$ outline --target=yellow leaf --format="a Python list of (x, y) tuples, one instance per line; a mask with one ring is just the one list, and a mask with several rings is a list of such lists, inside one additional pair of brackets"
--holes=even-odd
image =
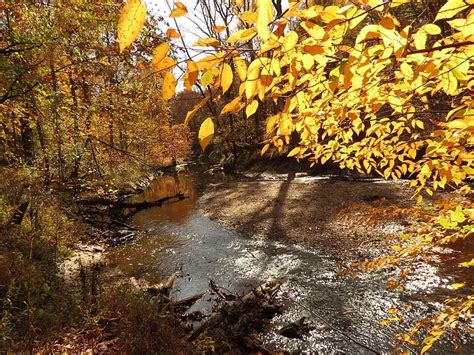
[(440, 19), (452, 18), (453, 16), (467, 8), (468, 6), (467, 2), (464, 0), (448, 0), (445, 5), (442, 6), (438, 12), (437, 17), (436, 15), (435, 21), (442, 20)]
[(464, 267), (473, 267), (474, 265), (474, 258), (469, 261), (460, 263), (459, 266)]
[(214, 136), (214, 125), (213, 121), (211, 117), (208, 117), (201, 125), (199, 130), (198, 137), (200, 145), (203, 151), (205, 150), (205, 149), (209, 144), (212, 140)]
[(174, 96), (175, 91), (177, 82), (173, 75), (169, 70), (165, 75), (163, 80), (162, 89), (162, 95), (164, 100), (168, 100), (172, 97)]
[(232, 84), (233, 80), (233, 73), (231, 67), (226, 63), (224, 63), (222, 68), (221, 83), (223, 94), (229, 89)]
[(196, 63), (198, 66), (199, 70), (208, 69), (212, 68), (218, 64), (223, 61), (226, 56), (226, 52), (218, 52), (220, 53), (215, 53), (205, 57), (197, 61)]
[(454, 290), (456, 290), (464, 287), (465, 285), (465, 283), (454, 283), (450, 285), (450, 288)]
[(356, 44), (357, 44), (367, 39), (371, 39), (380, 37), (379, 29), (379, 25), (368, 25), (364, 27), (363, 27), (357, 36), (356, 40)]
[(444, 91), (449, 95), (454, 95), (458, 88), (458, 81), (452, 71), (448, 71), (442, 78), (442, 86)]
[(296, 45), (298, 41), (298, 34), (294, 31), (290, 31), (285, 37), (283, 43), (283, 50), (286, 52), (288, 52), (294, 48), (295, 48)]
[(433, 343), (434, 342), (429, 342), (428, 344), (424, 346), (421, 350), (420, 355), (423, 355), (425, 353), (432, 347)]
[(354, 15), (353, 14), (349, 23), (349, 26), (351, 30), (353, 29), (366, 18), (369, 13), (368, 11), (364, 11), (363, 9), (358, 9), (356, 13)]
[(272, 133), (275, 128), (275, 126), (280, 116), (278, 115), (272, 115), (274, 116), (270, 116), (267, 121), (267, 133)]
[(212, 70), (213, 69), (207, 69), (209, 70), (205, 71), (201, 77), (201, 84), (205, 87), (206, 87), (211, 84), (214, 78), (214, 74)]
[(268, 150), (270, 146), (269, 144), (264, 144), (266, 145), (262, 148), (261, 152), (261, 156), (263, 156), (267, 150)]
[(237, 57), (235, 58), (234, 59), (234, 64), (238, 75), (241, 81), (244, 81), (246, 77), (247, 73), (247, 65), (245, 59), (242, 57)]
[(431, 335), (436, 336), (434, 337), (439, 337), (444, 334), (444, 331), (443, 330), (434, 328), (430, 331)]
[(273, 20), (273, 5), (271, 0), (257, 0), (257, 31), (259, 36), (263, 41), (267, 41), (269, 38), (271, 33), (268, 26)]
[(171, 12), (169, 17), (174, 18), (180, 17), (185, 15), (188, 12), (186, 6), (180, 2), (176, 2), (175, 4), (175, 8)]
[(388, 311), (389, 314), (393, 314), (392, 315), (397, 313), (398, 311), (398, 309), (394, 308), (390, 308)]
[(321, 40), (325, 37), (326, 33), (326, 31), (321, 27), (309, 21), (308, 21), (301, 23), (301, 27), (303, 27), (308, 33), (311, 37), (317, 40)]
[(419, 30), (413, 37), (416, 49), (418, 50), (425, 49), (426, 45), (427, 38), (427, 34), (425, 31)]
[(253, 115), (257, 110), (258, 106), (258, 102), (257, 100), (253, 100), (246, 108), (246, 116), (249, 117)]
[(197, 80), (198, 79), (199, 71), (197, 64), (194, 61), (190, 60), (187, 63), (187, 69), (184, 75), (184, 84), (185, 88), (189, 90), (193, 87)]
[(466, 121), (467, 120), (455, 120), (450, 122), (449, 122), (446, 124), (449, 128), (454, 129), (463, 129), (469, 126), (468, 125)]
[(392, 250), (397, 251), (397, 252), (403, 249), (398, 245), (394, 245), (390, 248), (392, 248)]
[(441, 34), (441, 28), (438, 26), (434, 24), (426, 24), (421, 27), (424, 31), (431, 35), (437, 35)]
[(302, 60), (303, 68), (308, 71), (313, 67), (314, 63), (314, 58), (312, 55), (305, 53), (304, 55), (303, 53)]
[(180, 33), (174, 29), (173, 28), (169, 28), (166, 32), (167, 37), (171, 39), (178, 39), (182, 37)]
[(207, 37), (209, 38), (201, 38), (196, 42), (192, 45), (195, 46), (208, 46), (219, 47), (220, 45), (220, 43), (218, 39)]
[(129, 47), (138, 36), (142, 29), (145, 23), (147, 11), (145, 5), (139, 0), (127, 0), (127, 1), (121, 12), (118, 24), (117, 30), (117, 34), (119, 45), (120, 52), (122, 52), (125, 48)]
[(411, 67), (408, 63), (404, 62), (403, 62), (400, 67), (400, 69), (402, 73), (406, 78), (411, 79), (413, 78), (414, 74), (414, 73)]
[(164, 59), (157, 63), (154, 60), (152, 63), (154, 72), (159, 72), (164, 70), (168, 70), (173, 68), (177, 65), (176, 64), (175, 60), (169, 57), (165, 57)]
[(219, 33), (225, 30), (226, 28), (226, 26), (222, 26), (216, 25), (212, 27), (213, 31), (217, 33)]
[(245, 29), (237, 31), (228, 37), (227, 42), (229, 43), (233, 43), (244, 42), (249, 40), (254, 37), (254, 36), (256, 32), (255, 28), (251, 28), (249, 29)]
[(184, 124), (187, 125), (190, 121), (201, 108), (209, 101), (210, 97), (211, 96), (206, 96), (206, 97), (199, 102), (199, 103), (194, 106), (192, 110), (188, 112), (185, 119)]
[(241, 98), (240, 96), (239, 96), (235, 98), (230, 102), (224, 106), (221, 112), (221, 116), (226, 115), (224, 114), (234, 113), (240, 110), (243, 106), (244, 105), (240, 102)]
[(238, 15), (241, 20), (249, 24), (253, 24), (257, 23), (257, 15), (255, 12), (251, 12), (247, 11), (248, 12), (244, 12)]
[(420, 129), (424, 129), (424, 125), (423, 121), (419, 120), (415, 120), (415, 122), (416, 126), (420, 128)]
[(288, 153), (288, 155), (286, 156), (291, 157), (296, 155), (300, 152), (301, 148), (299, 147), (297, 147), (293, 149)]
[(165, 58), (170, 49), (169, 43), (163, 42), (156, 47), (153, 52), (153, 56), (152, 63), (153, 68), (157, 67), (161, 61)]
[(265, 57), (261, 57), (256, 59), (249, 65), (247, 73), (247, 77), (245, 85), (245, 91), (247, 99), (248, 100), (252, 99), (255, 94), (257, 90), (257, 85), (260, 74), (260, 70), (262, 66), (269, 64), (270, 58)]

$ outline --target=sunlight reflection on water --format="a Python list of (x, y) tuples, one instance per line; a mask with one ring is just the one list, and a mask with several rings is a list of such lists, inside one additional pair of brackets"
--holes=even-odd
[[(365, 349), (350, 341), (334, 328), (357, 337), (362, 342), (381, 352), (388, 352), (393, 349), (396, 334), (407, 329), (419, 316), (430, 314), (440, 306), (432, 295), (453, 282), (448, 273), (441, 275), (438, 266), (419, 262), (406, 282), (406, 293), (388, 291), (385, 287), (387, 278), (395, 273), (379, 273), (363, 274), (356, 280), (339, 276), (335, 261), (319, 255), (316, 251), (297, 245), (292, 245), (260, 239), (252, 240), (244, 238), (204, 216), (197, 207), (198, 195), (195, 175), (160, 176), (138, 199), (153, 200), (181, 192), (187, 195), (188, 199), (160, 207), (148, 209), (135, 214), (129, 222), (138, 228), (146, 230), (135, 242), (115, 248), (109, 255), (110, 265), (119, 267), (124, 274), (157, 283), (173, 272), (180, 270), (180, 276), (176, 281), (172, 296), (179, 299), (207, 289), (210, 280), (235, 292), (245, 293), (249, 288), (273, 277), (287, 275), (290, 280), (281, 287), (278, 297), (284, 305), (284, 312), (273, 319), (269, 331), (262, 335), (269, 350), (304, 351), (318, 351), (324, 353), (367, 353)], [(285, 338), (277, 333), (279, 328), (302, 317), (307, 316), (315, 328), (303, 341)], [(388, 317), (387, 310), (391, 308), (397, 308), (402, 321), (392, 323), (384, 328), (379, 322)], [(201, 309), (210, 312), (212, 304), (208, 296), (196, 303), (191, 310)], [(451, 352), (451, 345), (447, 345), (441, 353)], [(463, 351), (474, 350), (471, 342)]]

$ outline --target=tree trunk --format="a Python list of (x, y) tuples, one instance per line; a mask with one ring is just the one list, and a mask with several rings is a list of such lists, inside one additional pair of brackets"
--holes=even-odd
[(74, 130), (73, 134), (74, 154), (73, 164), (72, 171), (70, 177), (73, 179), (77, 179), (79, 175), (81, 158), (82, 154), (79, 148), (79, 127), (78, 118), (80, 109), (79, 107), (76, 90), (76, 84), (74, 80), (72, 75), (72, 71), (69, 71), (68, 75), (71, 95), (73, 100), (73, 103), (75, 110), (73, 114), (73, 130)]
[(22, 155), (27, 165), (32, 165), (34, 156), (34, 150), (33, 131), (30, 124), (30, 120), (26, 117), (22, 117), (20, 120), (20, 131), (21, 139)]
[(50, 183), (51, 178), (50, 173), (50, 163), (48, 154), (47, 149), (46, 139), (44, 133), (41, 120), (38, 120), (36, 125), (37, 131), (38, 136), (42, 152), (44, 168), (44, 173), (45, 183), (46, 185)]
[(52, 107), (55, 136), (57, 151), (58, 177), (60, 181), (64, 181), (64, 168), (63, 163), (64, 163), (62, 151), (62, 135), (60, 121), (60, 116), (58, 110), (59, 101), (58, 96), (58, 84), (53, 61), (51, 58), (50, 64), (50, 68), (52, 89), (54, 96)]

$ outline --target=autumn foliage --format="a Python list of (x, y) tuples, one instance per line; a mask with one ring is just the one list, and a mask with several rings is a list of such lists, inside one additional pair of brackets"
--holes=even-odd
[[(187, 58), (185, 63), (177, 63), (171, 54), (169, 45), (162, 44), (155, 49), (152, 64), (154, 72), (163, 76), (163, 99), (169, 100), (176, 89), (175, 69), (178, 64), (187, 65), (182, 76), (184, 88), (198, 88), (204, 98), (187, 114), (186, 123), (204, 106), (213, 105), (215, 113), (202, 123), (199, 133), (202, 150), (206, 149), (215, 134), (215, 123), (244, 112), (247, 119), (263, 112), (266, 120), (266, 135), (261, 152), (287, 152), (287, 156), (310, 160), (314, 164), (336, 163), (343, 169), (355, 170), (364, 174), (377, 174), (387, 179), (409, 178), (420, 203), (424, 194), (432, 195), (436, 190), (450, 188), (462, 195), (470, 196), (471, 190), (468, 182), (473, 176), (474, 112), (472, 67), (474, 63), (474, 4), (473, 0), (423, 1), (398, 0), (394, 1), (370, 0), (331, 2), (339, 5), (324, 6), (314, 2), (291, 0), (286, 11), (271, 0), (257, 0), (254, 6), (240, 0), (233, 2), (233, 10), (238, 18), (238, 28), (227, 26), (227, 35), (221, 35), (224, 28), (215, 28), (213, 36), (201, 38), (192, 46), (204, 49), (200, 59)], [(472, 236), (474, 213), (471, 203), (459, 202), (456, 206), (441, 210), (433, 217), (429, 228), (406, 238), (396, 250), (396, 255), (383, 259), (382, 266), (412, 255), (416, 255), (435, 245), (449, 243)], [(438, 338), (448, 330), (456, 316), (450, 317), (451, 322), (445, 323), (446, 317), (434, 322), (432, 335), (425, 339), (422, 352), (427, 351)], [(131, 21), (132, 15), (127, 6), (140, 6), (138, 1), (129, 1), (123, 12), (121, 21), (133, 23), (122, 36), (129, 39), (141, 27), (142, 21)], [(450, 314), (471, 314), (472, 296), (458, 304)], [(183, 3), (176, 2), (169, 16), (174, 18), (188, 14)], [(178, 27), (167, 31), (169, 42), (181, 38)], [(462, 267), (472, 266), (472, 262), (467, 261)], [(403, 339), (411, 342), (411, 335)]]
[(129, 28), (129, 23), (118, 20), (123, 5), (121, 1), (108, 0), (97, 2), (78, 1), (70, 2), (57, 1), (51, 2), (7, 1), (0, 5), (1, 20), (0, 61), (0, 160), (4, 163), (36, 167), (41, 171), (45, 182), (74, 180), (81, 178), (112, 182), (114, 178), (125, 180), (124, 175), (138, 167), (168, 165), (190, 153), (190, 137), (188, 127), (172, 123), (168, 104), (161, 96), (161, 79), (143, 70), (152, 54), (153, 47), (163, 41), (164, 34), (157, 30), (159, 19), (149, 18), (145, 24), (146, 8), (138, 1), (128, 4), (126, 10), (135, 4), (141, 5), (128, 20), (150, 28), (149, 35), (135, 42), (135, 49), (119, 54), (138, 37), (138, 31), (116, 41), (116, 26)]

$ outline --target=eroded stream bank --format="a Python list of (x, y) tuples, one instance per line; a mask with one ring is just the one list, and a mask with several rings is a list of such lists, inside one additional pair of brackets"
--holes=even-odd
[[(367, 353), (369, 348), (379, 352), (389, 352), (396, 344), (395, 335), (405, 330), (417, 320), (439, 309), (438, 297), (455, 280), (448, 270), (440, 270), (442, 264), (418, 262), (406, 285), (406, 291), (402, 293), (386, 290), (386, 280), (396, 272), (364, 274), (355, 280), (340, 276), (336, 263), (354, 255), (358, 258), (378, 255), (390, 246), (392, 235), (415, 224), (417, 220), (399, 217), (395, 212), (410, 205), (408, 188), (404, 183), (390, 184), (378, 180), (362, 182), (315, 178), (296, 178), (273, 180), (222, 181), (218, 180), (203, 183), (203, 178), (191, 173), (157, 178), (139, 199), (152, 200), (182, 192), (188, 195), (188, 199), (171, 204), (138, 212), (128, 222), (141, 231), (134, 242), (113, 249), (108, 256), (110, 265), (119, 268), (124, 274), (155, 283), (174, 272), (180, 271), (171, 296), (177, 300), (208, 290), (210, 281), (233, 292), (243, 293), (269, 279), (284, 276), (289, 278), (276, 296), (284, 304), (283, 313), (274, 317), (268, 329), (261, 336), (266, 349), (273, 350)], [(279, 329), (306, 316), (312, 328), (302, 339), (292, 339), (279, 334)], [(187, 312), (212, 313), (215, 298), (208, 293)], [(397, 316), (402, 320), (383, 326), (379, 322), (389, 317), (388, 309), (397, 309)], [(464, 353), (471, 353), (474, 349), (471, 337), (461, 338)], [(454, 351), (451, 344), (441, 343), (437, 350), (442, 353)], [(379, 220), (372, 221), (369, 217), (375, 214)], [(385, 211), (394, 210), (393, 216)], [(443, 251), (449, 255), (455, 251)]]

